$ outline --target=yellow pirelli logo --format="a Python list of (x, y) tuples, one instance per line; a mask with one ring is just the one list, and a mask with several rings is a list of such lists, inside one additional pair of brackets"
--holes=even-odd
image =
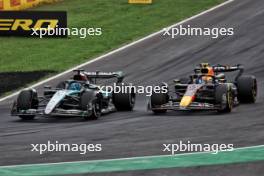
[(0, 31), (13, 31), (20, 30), (29, 31), (33, 29), (38, 30), (42, 29), (43, 28), (47, 28), (48, 25), (51, 28), (56, 28), (56, 27), (58, 23), (58, 19), (40, 19), (35, 21), (31, 19), (0, 19)]
[[(67, 28), (67, 13), (64, 11), (1, 11), (0, 14), (0, 36), (26, 36), (24, 37), (32, 36), (38, 32), (43, 31), (50, 31), (54, 29), (65, 28)], [(68, 35), (61, 35), (53, 34), (49, 36), (56, 37), (65, 37)]]
[(128, 3), (133, 4), (151, 4), (154, 2), (151, 0), (128, 0)]

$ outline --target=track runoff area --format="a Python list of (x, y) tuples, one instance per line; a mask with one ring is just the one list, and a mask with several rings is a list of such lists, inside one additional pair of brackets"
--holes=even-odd
[[(68, 162), (39, 164), (21, 165), (4, 166), (0, 166), (0, 175), (10, 175), (8, 176), (23, 175), (29, 176), (32, 175), (57, 175), (74, 174), (93, 173), (127, 171), (144, 170), (187, 167), (216, 165), (225, 164), (243, 163), (257, 161), (264, 161), (264, 145), (257, 146), (253, 146), (249, 147), (237, 148), (232, 151), (222, 151), (216, 154), (209, 152), (183, 153), (184, 154), (168, 155), (146, 156), (139, 157), (125, 158), (101, 160)], [(162, 31), (157, 32), (140, 40), (118, 49), (112, 52), (77, 67), (80, 67), (89, 64), (105, 57), (120, 51), (161, 33)], [(172, 26), (176, 26), (203, 15), (204, 14), (209, 13), (218, 8), (227, 5), (234, 0), (230, 0), (204, 12), (181, 22)], [(49, 79), (36, 84), (33, 87), (40, 85), (48, 81), (70, 72), (72, 69), (61, 74)], [(17, 93), (1, 99), (0, 101), (3, 101), (16, 95)]]
[(149, 156), (129, 158), (112, 159), (104, 160), (85, 161), (54, 163), (40, 164), (26, 165), (22, 165), (6, 166), (0, 167), (0, 175), (16, 176), (20, 176), (57, 175), (76, 174), (93, 173), (116, 172), (128, 171), (145, 170), (157, 169), (176, 168), (186, 167), (203, 166), (207, 166), (225, 164), (230, 164), (243, 163), (257, 161), (262, 161), (264, 156), (264, 145), (259, 146), (247, 147), (242, 148), (238, 148), (232, 151), (220, 152), (218, 154), (214, 154), (210, 152), (203, 152), (189, 153), (173, 155), (165, 155)]

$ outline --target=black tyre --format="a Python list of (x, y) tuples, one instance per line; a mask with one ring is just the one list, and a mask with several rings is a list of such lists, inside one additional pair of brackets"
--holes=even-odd
[[(134, 89), (131, 88), (131, 92), (127, 92), (113, 93), (113, 103), (117, 111), (132, 111), (134, 108), (136, 97), (136, 95)], [(116, 86), (125, 86), (129, 87), (131, 85), (126, 84), (120, 85), (122, 84)]]
[[(152, 108), (159, 107), (164, 104), (168, 103), (169, 97), (170, 96), (166, 93), (157, 93), (153, 92), (151, 96), (151, 106)], [(168, 111), (165, 109), (161, 109), (163, 110), (152, 110), (153, 112), (157, 114), (161, 113), (165, 113)]]
[(216, 110), (219, 112), (222, 113), (230, 113), (232, 111), (233, 107), (233, 100), (234, 100), (232, 92), (231, 93), (231, 88), (228, 87), (230, 86), (226, 84), (222, 84), (217, 86), (215, 92), (215, 100), (217, 105), (220, 105), (220, 109)]
[(89, 111), (88, 116), (84, 116), (84, 119), (87, 120), (96, 120), (101, 117), (101, 113), (102, 109), (100, 97), (98, 97), (96, 92), (94, 91), (86, 91), (81, 95), (80, 104), (80, 108), (84, 111), (88, 111), (88, 106), (90, 105), (92, 106), (91, 110), (91, 114)]
[[(20, 110), (37, 109), (38, 107), (38, 99), (37, 92), (31, 89), (27, 90), (22, 90), (18, 96), (17, 101), (17, 108), (20, 112)], [(24, 120), (30, 120), (34, 119), (35, 115), (20, 115), (19, 117)]]
[(248, 75), (250, 76), (243, 76), (239, 77), (237, 81), (238, 95), (238, 99), (240, 103), (254, 103), (256, 102), (257, 92), (257, 81), (255, 77), (256, 76), (252, 76)]
[(59, 83), (58, 84), (56, 87), (58, 89), (66, 89), (66, 85), (67, 85), (65, 81), (63, 81)]
[(189, 84), (191, 82), (190, 78), (184, 77), (186, 78), (180, 78), (179, 82), (182, 84)]

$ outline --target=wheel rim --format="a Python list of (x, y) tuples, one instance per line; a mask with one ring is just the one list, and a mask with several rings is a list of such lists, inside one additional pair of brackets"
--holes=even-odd
[(232, 109), (233, 105), (233, 100), (231, 94), (232, 93), (228, 93), (227, 102), (228, 105), (230, 110)]
[(135, 103), (135, 96), (131, 94), (130, 103), (131, 107), (133, 107)]
[(227, 102), (228, 104), (227, 99), (227, 98), (226, 94), (223, 94), (222, 97), (222, 102), (221, 109), (225, 109), (226, 106), (227, 108)]
[(252, 90), (253, 100), (255, 101), (256, 100), (257, 92), (257, 85), (256, 80), (254, 80), (253, 89)]
[(97, 117), (100, 117), (101, 115), (101, 111), (100, 104), (99, 103), (95, 103), (93, 106), (94, 115)]

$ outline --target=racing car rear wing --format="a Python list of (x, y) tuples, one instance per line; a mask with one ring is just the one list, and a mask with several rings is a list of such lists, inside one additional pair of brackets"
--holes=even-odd
[(119, 83), (123, 81), (124, 77), (124, 76), (123, 72), (119, 71), (120, 72), (105, 72), (97, 71), (95, 72), (83, 72), (88, 78), (95, 79), (106, 79), (117, 78), (117, 82)]
[[(236, 81), (243, 73), (244, 71), (244, 66), (239, 64), (234, 66), (218, 65), (212, 66), (213, 70), (215, 73), (219, 73), (230, 72), (239, 71), (236, 77), (235, 78)], [(196, 72), (202, 72), (202, 69), (199, 67), (197, 67), (193, 70)]]
[(213, 66), (214, 71), (217, 72), (229, 72), (238, 71), (243, 72), (244, 70), (244, 66), (240, 65), (230, 66), (216, 65), (217, 66)]
[(239, 71), (235, 78), (235, 80), (236, 82), (238, 78), (243, 74), (244, 70), (244, 66), (239, 64), (238, 65), (232, 66), (227, 66), (219, 65), (213, 66), (214, 71), (217, 73), (222, 72), (222, 73), (225, 72), (230, 72)]

